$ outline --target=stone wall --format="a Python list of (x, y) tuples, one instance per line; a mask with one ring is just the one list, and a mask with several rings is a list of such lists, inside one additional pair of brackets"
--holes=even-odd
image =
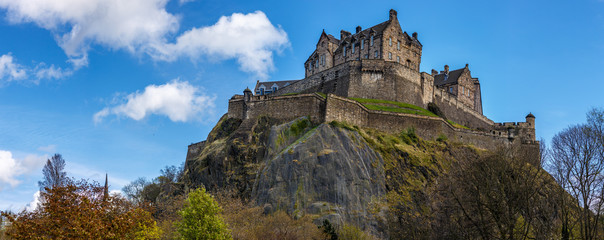
[[(308, 116), (314, 124), (335, 121), (346, 122), (358, 126), (376, 129), (382, 131), (395, 134), (410, 128), (414, 128), (417, 135), (426, 140), (434, 140), (441, 136), (445, 136), (451, 140), (471, 144), (480, 148), (491, 149), (512, 144), (522, 144), (531, 149), (538, 148), (538, 142), (534, 140), (534, 127), (529, 122), (492, 124), (483, 131), (456, 128), (440, 117), (436, 117), (370, 110), (354, 100), (331, 94), (324, 98), (315, 93), (284, 96), (252, 96), (249, 102), (245, 102), (241, 95), (234, 96), (229, 102), (229, 111), (228, 116), (243, 119), (251, 119), (263, 116), (267, 116), (285, 121), (289, 121), (302, 116)], [(476, 119), (484, 124), (492, 120), (485, 119)], [(242, 114), (236, 112), (243, 108), (246, 112)], [(231, 114), (231, 110), (236, 111)]]
[(434, 91), (434, 102), (438, 105), (440, 109), (445, 115), (449, 119), (459, 124), (475, 129), (479, 129), (488, 130), (492, 128), (494, 124), (494, 122), (483, 115), (477, 112), (458, 100), (454, 95), (450, 94), (443, 89), (437, 88)]
[(330, 94), (327, 98), (325, 122), (337, 121), (346, 122), (351, 124), (375, 129), (390, 133), (398, 133), (409, 128), (414, 127), (417, 135), (426, 140), (433, 140), (442, 135), (451, 140), (471, 144), (478, 147), (486, 149), (493, 149), (499, 146), (503, 146), (516, 143), (529, 144), (539, 146), (537, 142), (520, 141), (519, 138), (509, 138), (508, 135), (498, 131), (487, 132), (455, 128), (442, 118), (409, 114), (378, 111), (370, 110), (366, 108), (361, 104), (355, 101)]
[[(290, 121), (302, 116), (308, 116), (313, 123), (317, 124), (324, 121), (325, 99), (319, 95), (314, 93), (309, 94), (302, 94), (287, 96), (273, 96), (269, 95), (251, 96), (250, 101), (245, 101), (242, 97), (232, 98), (229, 102), (229, 111), (228, 116), (245, 120), (248, 119), (254, 119), (262, 116), (266, 116), (284, 121)], [(242, 114), (237, 113), (238, 109), (243, 109)], [(234, 112), (230, 113), (232, 109)]]

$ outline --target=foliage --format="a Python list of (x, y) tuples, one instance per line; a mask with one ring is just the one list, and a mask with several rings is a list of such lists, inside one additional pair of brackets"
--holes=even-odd
[(231, 230), (234, 239), (248, 240), (281, 239), (292, 240), (301, 239), (325, 239), (326, 235), (315, 225), (309, 217), (305, 216), (298, 219), (294, 219), (286, 213), (282, 211), (277, 211), (272, 213), (265, 211), (260, 207), (244, 204), (241, 199), (235, 196), (231, 193), (220, 193), (218, 198), (224, 210), (223, 215)]
[(427, 116), (438, 117), (437, 115), (425, 109), (415, 105), (400, 102), (384, 100), (376, 99), (354, 98), (349, 98), (356, 101), (362, 104), (367, 108), (371, 110), (394, 112), (405, 113), (419, 115)]
[(182, 217), (181, 221), (176, 224), (178, 233), (179, 233), (182, 239), (231, 239), (231, 236), (226, 224), (225, 224), (220, 215), (222, 209), (210, 194), (206, 193), (205, 188), (199, 188), (191, 192), (190, 192), (186, 200), (185, 207), (178, 212)]
[(325, 93), (321, 92), (317, 92), (315, 93), (321, 96), (321, 97), (326, 98), (327, 96)]
[(365, 232), (364, 232), (360, 229), (354, 225), (344, 224), (338, 231), (338, 235), (340, 240), (368, 240), (377, 239), (370, 234)]
[(437, 137), (436, 141), (441, 142), (446, 142), (448, 140), (447, 136), (443, 134), (439, 134), (438, 139)]
[(318, 227), (328, 236), (327, 239), (330, 240), (338, 240), (338, 234), (335, 227), (334, 227), (328, 219), (324, 219), (321, 226)]
[(48, 160), (43, 168), (43, 174), (44, 180), (38, 182), (41, 191), (43, 191), (47, 188), (51, 188), (59, 186), (63, 186), (67, 184), (69, 180), (64, 169), (65, 167), (65, 161), (60, 154), (55, 154)]
[(158, 230), (150, 213), (142, 208), (133, 205), (118, 195), (113, 195), (106, 198), (103, 197), (104, 188), (96, 183), (89, 183), (82, 180), (62, 186), (56, 186), (52, 188), (46, 188), (45, 192), (41, 192), (41, 202), (37, 209), (31, 212), (23, 211), (17, 214), (1, 213), (11, 222), (6, 232), (8, 236), (15, 239), (132, 239), (142, 236), (153, 239), (157, 234)]

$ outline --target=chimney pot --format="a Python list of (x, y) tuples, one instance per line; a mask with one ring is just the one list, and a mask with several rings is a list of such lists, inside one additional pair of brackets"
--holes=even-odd
[(419, 33), (415, 32), (413, 34), (412, 32), (412, 37), (416, 39), (418, 38), (418, 34)]
[(360, 31), (362, 30), (361, 26), (357, 26), (356, 29), (356, 33), (362, 32)]
[(450, 66), (446, 65), (445, 64), (444, 69), (445, 74), (448, 74), (449, 72), (449, 67)]

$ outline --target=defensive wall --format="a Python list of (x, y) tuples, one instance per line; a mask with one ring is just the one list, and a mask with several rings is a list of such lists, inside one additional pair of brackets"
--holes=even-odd
[(235, 95), (229, 101), (229, 107), (228, 118), (253, 119), (262, 116), (267, 116), (284, 121), (290, 121), (302, 116), (308, 116), (314, 124), (335, 121), (345, 122), (358, 126), (371, 128), (390, 133), (398, 133), (409, 128), (414, 128), (417, 135), (424, 139), (436, 139), (441, 136), (445, 136), (449, 139), (473, 145), (480, 148), (489, 149), (512, 144), (520, 144), (531, 149), (538, 149), (538, 143), (534, 138), (534, 118), (530, 119), (527, 116), (527, 122), (513, 123), (494, 123), (483, 130), (457, 128), (453, 126), (443, 118), (411, 114), (380, 111), (368, 109), (360, 103), (350, 99), (332, 94), (328, 94), (325, 98), (316, 93), (274, 96), (270, 95), (252, 96), (250, 91), (249, 96)]

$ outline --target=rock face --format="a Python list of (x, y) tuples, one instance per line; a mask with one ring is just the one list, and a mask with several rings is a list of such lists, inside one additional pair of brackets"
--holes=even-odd
[(293, 125), (307, 120), (303, 118), (290, 123), (272, 127), (268, 141), (268, 150), (264, 160), (264, 164), (258, 171), (252, 194), (258, 204), (287, 210), (297, 216), (304, 214), (313, 214), (326, 215), (332, 221), (337, 221), (341, 218), (359, 225), (365, 225), (370, 217), (367, 209), (372, 199), (381, 196), (385, 193), (385, 187), (383, 161), (380, 155), (373, 150), (357, 132), (335, 127), (328, 124), (322, 124), (308, 131), (298, 138), (294, 137), (286, 137)]
[(308, 214), (314, 214), (319, 222), (326, 218), (335, 223), (345, 221), (363, 227), (374, 222), (368, 209), (371, 201), (385, 194), (385, 171), (382, 157), (372, 149), (359, 133), (326, 124), (311, 127), (311, 122), (305, 117), (286, 123), (279, 124), (267, 118), (262, 118), (241, 122), (223, 117), (210, 134), (207, 141), (190, 145), (185, 166), (185, 181), (188, 186), (194, 187), (203, 185), (211, 191), (229, 188), (234, 188), (244, 197), (264, 207), (266, 211), (284, 210), (296, 217)]

